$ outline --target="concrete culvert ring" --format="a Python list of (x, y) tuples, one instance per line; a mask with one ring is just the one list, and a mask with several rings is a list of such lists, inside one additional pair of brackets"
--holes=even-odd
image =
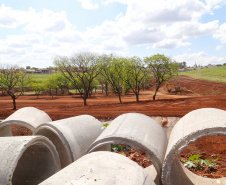
[(100, 184), (113, 185), (156, 185), (145, 170), (134, 162), (123, 156), (110, 152), (94, 152), (86, 155), (77, 160), (54, 175), (42, 182), (40, 185), (52, 185), (59, 184), (82, 185), (84, 184), (89, 185)]
[(54, 145), (46, 137), (40, 136), (24, 136), (22, 137), (4, 137), (0, 138), (0, 184), (8, 184), (29, 185), (36, 185), (49, 177), (61, 169), (59, 157)]
[(43, 124), (35, 130), (35, 135), (41, 135), (46, 137), (52, 141), (56, 148), (58, 152), (60, 158), (61, 164), (62, 169), (74, 161), (72, 154), (72, 152), (70, 149), (69, 142), (68, 144), (67, 140), (61, 132), (55, 127), (53, 125)]
[(13, 135), (11, 131), (11, 125), (17, 125), (25, 127), (31, 131), (33, 134), (34, 129), (43, 123), (52, 121), (51, 119), (45, 112), (33, 107), (26, 107), (18, 110), (11, 115), (0, 123), (0, 137), (8, 136), (12, 136)]
[(33, 135), (42, 135), (50, 139), (55, 145), (60, 157), (62, 168), (66, 167), (68, 165), (79, 158), (83, 156), (88, 148), (97, 137), (101, 134), (103, 125), (95, 118), (91, 116), (87, 115), (83, 115), (60, 120), (55, 121), (43, 124), (36, 128)]
[(167, 149), (163, 166), (162, 171), (162, 181), (164, 185), (173, 185), (178, 184), (189, 185), (194, 184), (199, 185), (206, 184), (204, 185), (221, 184), (226, 184), (226, 178), (214, 179), (201, 177), (191, 172), (183, 166), (179, 160), (178, 155), (190, 144), (201, 138), (212, 136), (226, 136), (226, 111), (221, 110), (212, 108), (206, 108), (202, 109), (199, 109), (191, 112), (186, 115), (182, 118), (180, 120), (174, 127), (171, 133)]
[(86, 152), (89, 153), (96, 151), (110, 151), (111, 144), (126, 144), (132, 147), (134, 147), (145, 152), (148, 157), (151, 161), (154, 166), (153, 176), (151, 172), (151, 177), (154, 177), (155, 184), (161, 184), (161, 169), (162, 165), (167, 144), (167, 138), (165, 133), (162, 127), (154, 120), (152, 118), (142, 114), (134, 113), (127, 113), (129, 114), (124, 114), (114, 119), (111, 123), (102, 133), (90, 147)]

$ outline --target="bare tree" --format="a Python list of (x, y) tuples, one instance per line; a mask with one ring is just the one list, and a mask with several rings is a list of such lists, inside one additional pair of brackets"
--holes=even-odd
[(103, 55), (102, 58), (102, 71), (101, 73), (103, 76), (108, 82), (111, 86), (112, 90), (117, 94), (118, 94), (119, 100), (121, 104), (122, 102), (121, 97), (123, 89), (123, 81), (120, 77), (118, 71), (122, 70), (122, 64), (119, 60), (119, 58), (113, 55)]
[(174, 61), (173, 61), (169, 58), (163, 55), (158, 54), (150, 57), (146, 57), (145, 60), (153, 75), (154, 75), (155, 81), (155, 85), (156, 87), (155, 92), (153, 96), (153, 100), (154, 100), (161, 85), (164, 81), (168, 81), (174, 77), (177, 73), (178, 68), (179, 70), (179, 64)]
[(13, 110), (16, 110), (16, 100), (19, 96), (23, 94), (26, 86), (31, 78), (31, 77), (22, 71), (16, 66), (5, 67), (7, 68), (2, 67), (0, 70), (0, 86), (3, 91), (7, 92), (7, 93), (13, 100)]
[(94, 80), (100, 72), (99, 57), (97, 54), (93, 53), (85, 52), (87, 53), (77, 53), (75, 54), (71, 57), (65, 57), (61, 56), (55, 57), (54, 62), (54, 63), (58, 68), (65, 78), (67, 78), (75, 88), (79, 91), (80, 95), (84, 102), (84, 105), (87, 105), (87, 99), (93, 87), (93, 84)]
[(131, 58), (121, 58), (122, 66), (121, 70), (118, 71), (118, 73), (120, 77), (128, 88), (131, 89), (136, 96), (136, 100), (138, 103), (139, 99), (139, 95), (140, 91), (145, 83), (149, 80), (150, 76), (147, 71), (147, 70), (144, 66), (144, 64), (139, 57), (133, 57)]

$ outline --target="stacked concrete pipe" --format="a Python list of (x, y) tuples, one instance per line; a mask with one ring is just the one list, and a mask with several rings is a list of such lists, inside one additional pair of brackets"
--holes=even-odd
[(43, 182), (39, 185), (53, 185), (60, 184), (81, 185), (85, 184), (88, 185), (104, 185), (102, 184), (111, 185), (152, 185), (156, 185), (144, 169), (131, 160), (123, 156), (118, 154), (104, 151), (106, 152), (95, 152), (84, 156), (60, 171)]
[(110, 150), (110, 144), (126, 144), (137, 149), (145, 151), (145, 152), (151, 161), (154, 167), (154, 171), (149, 171), (156, 184), (161, 184), (161, 171), (165, 153), (167, 145), (167, 138), (165, 133), (163, 129), (156, 121), (149, 117), (145, 115), (136, 113), (127, 113), (129, 114), (124, 114), (114, 119), (111, 123), (88, 149), (87, 152), (88, 153), (95, 151)]
[(90, 146), (101, 133), (103, 129), (102, 123), (95, 118), (91, 116), (87, 115), (83, 115), (51, 122), (43, 124), (37, 127), (34, 132), (34, 135), (41, 135), (45, 136), (51, 140), (55, 145), (60, 157), (61, 163), (62, 168), (63, 168), (84, 155), (89, 146)]
[(18, 185), (36, 185), (49, 177), (61, 169), (59, 157), (54, 145), (46, 138), (42, 136), (21, 136), (17, 137), (1, 137), (0, 140), (0, 184), (3, 185), (17, 184)]
[(202, 177), (192, 173), (183, 166), (180, 162), (178, 156), (183, 149), (188, 146), (191, 142), (195, 142), (197, 139), (208, 136), (218, 136), (216, 135), (226, 136), (226, 111), (221, 110), (213, 108), (202, 108), (204, 109), (199, 109), (191, 112), (182, 117), (179, 122), (175, 125), (171, 133), (168, 145), (164, 162), (163, 166), (162, 177), (162, 181), (164, 185), (181, 185), (179, 184), (188, 185), (221, 185), (226, 184), (226, 178), (212, 179)]
[(2, 122), (0, 124), (0, 137), (8, 136), (12, 136), (11, 129), (11, 125), (15, 124), (16, 125), (20, 125), (25, 127), (29, 129), (33, 132), (36, 127), (43, 123), (52, 121), (51, 119), (45, 112), (33, 107), (26, 107), (20, 109), (15, 112)]

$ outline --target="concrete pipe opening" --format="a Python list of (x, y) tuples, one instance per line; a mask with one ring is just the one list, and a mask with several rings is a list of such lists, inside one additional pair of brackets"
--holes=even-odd
[(5, 184), (28, 185), (36, 185), (52, 175), (61, 169), (59, 156), (53, 143), (45, 137), (41, 136), (20, 136), (18, 137), (1, 137), (0, 140), (0, 184)]
[(73, 157), (71, 154), (70, 148), (69, 145), (63, 135), (62, 135), (58, 132), (55, 131), (57, 130), (47, 125), (42, 125), (42, 126), (38, 128), (35, 132), (36, 135), (41, 135), (46, 137), (51, 140), (54, 145), (55, 145), (56, 149), (58, 152), (60, 158), (61, 164), (62, 169), (68, 165), (73, 162)]
[[(44, 123), (52, 121), (51, 119), (45, 112), (33, 107), (26, 107), (18, 110), (11, 115), (3, 121), (0, 124), (0, 137), (2, 137), (13, 136), (12, 131), (13, 128), (14, 130), (16, 126), (17, 128), (21, 127), (25, 127), (27, 131), (25, 131), (27, 133), (23, 135), (30, 135), (35, 129), (35, 128)], [(21, 134), (17, 134), (15, 135), (19, 135)], [(13, 127), (11, 126), (14, 125)]]
[(178, 157), (181, 162), (186, 168), (187, 169), (193, 173), (201, 177), (217, 179), (219, 178), (226, 177), (226, 144), (226, 137), (224, 136), (211, 136), (207, 137), (203, 137), (190, 144), (180, 153)]
[(11, 130), (12, 136), (31, 136), (33, 134), (32, 130), (28, 129), (30, 128), (24, 127), (26, 126), (12, 124), (11, 126)]
[[(163, 165), (162, 172), (162, 181), (164, 185), (172, 185), (176, 184), (191, 185), (195, 184), (196, 185), (208, 185), (217, 184), (221, 185), (226, 184), (226, 178), (220, 178), (216, 179), (210, 178), (205, 178), (197, 175), (191, 172), (186, 168), (184, 166), (179, 160), (178, 156), (185, 148), (191, 144), (201, 140), (206, 140), (207, 137), (210, 138), (213, 136), (220, 136), (225, 138), (226, 134), (226, 111), (221, 110), (212, 108), (206, 108), (204, 109), (199, 109), (191, 112), (186, 115), (182, 118), (180, 120), (174, 127), (171, 133)], [(206, 146), (210, 148), (212, 146)]]
[(92, 144), (102, 131), (102, 124), (95, 118), (91, 116), (87, 115), (83, 115), (64, 119), (51, 122), (45, 123), (37, 127), (34, 132), (34, 135), (41, 135), (45, 136), (51, 140), (55, 145), (58, 152), (60, 156), (62, 168), (63, 168), (84, 155), (89, 146)]
[(149, 171), (152, 177), (156, 184), (161, 184), (161, 173), (162, 165), (167, 144), (167, 138), (165, 133), (162, 127), (154, 120), (152, 118), (142, 114), (134, 113), (127, 113), (129, 114), (124, 114), (120, 116), (113, 120), (109, 126), (105, 129), (92, 145), (88, 148), (87, 153), (90, 153), (96, 151), (110, 151), (111, 144), (126, 144), (137, 149), (144, 151), (149, 159), (150, 159), (153, 165)]
[(39, 144), (34, 144), (25, 150), (18, 162), (15, 170), (13, 174), (12, 183), (12, 184), (23, 185), (28, 185), (33, 184), (35, 185), (41, 182), (45, 179), (46, 179), (52, 175), (56, 172), (55, 166), (55, 162), (51, 152), (45, 145)]

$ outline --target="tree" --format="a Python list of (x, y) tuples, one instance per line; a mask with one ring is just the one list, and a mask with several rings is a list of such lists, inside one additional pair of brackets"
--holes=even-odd
[(118, 71), (122, 70), (122, 64), (116, 56), (112, 55), (102, 55), (102, 71), (101, 73), (103, 76), (108, 82), (111, 86), (112, 90), (117, 94), (118, 94), (120, 104), (121, 102), (122, 104), (121, 96), (123, 89), (123, 82), (118, 73)]
[(64, 94), (64, 89), (66, 88), (69, 92), (70, 83), (71, 82), (60, 73), (56, 73), (54, 74), (49, 77), (48, 78), (48, 79), (50, 82), (55, 84), (56, 92), (57, 95), (57, 89), (60, 89), (61, 90), (61, 94)]
[(160, 87), (163, 82), (168, 81), (174, 77), (177, 73), (178, 67), (179, 69), (178, 63), (163, 55), (159, 54), (158, 54), (148, 57), (147, 57), (144, 59), (150, 70), (154, 76), (155, 80), (155, 88), (156, 86), (155, 92), (153, 96), (153, 100), (155, 100), (155, 98)]
[(179, 68), (181, 69), (182, 68), (186, 68), (187, 66), (186, 62), (184, 61), (180, 63), (179, 64)]
[(100, 73), (100, 74), (97, 78), (98, 81), (101, 86), (102, 90), (102, 95), (103, 93), (104, 90), (105, 92), (107, 97), (108, 95), (109, 87), (109, 83), (107, 79)]
[(31, 78), (30, 76), (23, 72), (16, 66), (10, 66), (12, 67), (8, 67), (0, 69), (0, 85), (1, 89), (2, 89), (7, 92), (7, 93), (13, 100), (13, 110), (16, 110), (16, 100), (19, 96), (23, 94), (25, 86), (29, 81)]
[(48, 93), (48, 94), (52, 96), (53, 99), (53, 90), (56, 89), (57, 89), (57, 84), (56, 84), (54, 79), (49, 77), (50, 78), (48, 78), (43, 81), (43, 85), (44, 91)]
[(36, 96), (37, 94), (37, 100), (39, 98), (40, 94), (44, 92), (44, 86), (42, 80), (38, 80), (32, 79), (29, 84), (29, 85), (33, 91), (35, 91)]
[(223, 66), (226, 66), (226, 63), (223, 63)]
[(54, 63), (65, 78), (69, 80), (74, 87), (79, 91), (80, 95), (84, 102), (84, 105), (87, 105), (87, 98), (89, 97), (89, 93), (90, 93), (93, 86), (93, 82), (95, 78), (99, 75), (100, 71), (101, 71), (99, 63), (99, 57), (97, 54), (86, 52), (88, 53), (78, 53), (74, 54), (71, 58), (59, 56), (54, 58)]
[(131, 89), (136, 96), (136, 100), (138, 103), (139, 99), (139, 95), (140, 91), (145, 83), (146, 83), (150, 76), (147, 72), (146, 67), (145, 69), (144, 64), (139, 57), (135, 57), (131, 58), (127, 58), (129, 59), (124, 58), (121, 59), (123, 64), (123, 68), (122, 69), (118, 71), (120, 77), (123, 81), (128, 87), (130, 89)]

